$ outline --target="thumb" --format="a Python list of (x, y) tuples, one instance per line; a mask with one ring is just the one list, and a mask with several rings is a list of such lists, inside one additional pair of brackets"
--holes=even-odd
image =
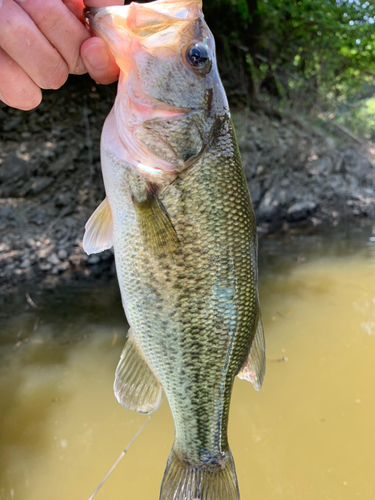
[[(87, 70), (92, 78), (99, 84), (108, 84), (117, 80), (119, 75), (119, 69), (112, 55), (104, 41), (97, 37), (92, 37), (84, 42), (81, 47), (81, 56)], [(84, 0), (85, 7), (102, 7), (114, 5), (123, 5), (123, 1), (109, 0)]]

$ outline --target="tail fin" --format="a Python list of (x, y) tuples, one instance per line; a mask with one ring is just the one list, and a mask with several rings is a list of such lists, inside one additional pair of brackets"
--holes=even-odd
[(181, 462), (172, 447), (168, 460), (161, 487), (160, 500), (240, 500), (237, 480), (233, 458), (229, 449), (227, 453), (222, 468), (217, 464), (217, 468), (210, 464), (203, 464), (199, 467), (186, 466)]

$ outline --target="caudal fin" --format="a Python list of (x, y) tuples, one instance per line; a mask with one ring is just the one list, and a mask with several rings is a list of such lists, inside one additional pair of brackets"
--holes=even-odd
[(181, 462), (172, 447), (168, 460), (161, 487), (160, 500), (240, 500), (237, 480), (233, 458), (230, 451), (227, 452), (221, 469), (220, 464), (216, 467), (210, 464), (203, 464), (199, 467), (186, 466)]

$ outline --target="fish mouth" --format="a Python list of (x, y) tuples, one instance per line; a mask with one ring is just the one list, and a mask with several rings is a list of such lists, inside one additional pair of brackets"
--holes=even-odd
[(83, 11), (83, 15), (85, 22), (86, 26), (90, 31), (93, 35), (92, 23), (93, 25), (93, 19), (97, 13), (100, 9), (101, 8), (85, 8)]
[[(110, 14), (112, 8), (104, 7), (99, 7), (95, 8), (89, 7), (91, 8), (85, 8), (83, 12), (83, 16), (85, 21), (86, 26), (93, 35), (99, 35), (99, 31), (98, 26), (101, 18), (105, 15)], [(97, 15), (99, 17), (95, 19)]]

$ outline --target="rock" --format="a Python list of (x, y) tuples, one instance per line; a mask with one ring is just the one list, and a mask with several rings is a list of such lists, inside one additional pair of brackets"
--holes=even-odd
[[(66, 155), (65, 157), (59, 158), (55, 160), (49, 164), (49, 173), (56, 175), (60, 173), (61, 172), (68, 170), (71, 165), (73, 161), (70, 156)], [(60, 143), (60, 147), (62, 145), (61, 144), (62, 140)]]
[(306, 201), (297, 202), (290, 206), (287, 212), (289, 220), (298, 220), (306, 218), (309, 215), (315, 210), (317, 206), (317, 202), (313, 201), (309, 201), (305, 200)]
[(38, 177), (32, 182), (30, 187), (28, 191), (28, 193), (34, 194), (34, 195), (39, 193), (49, 187), (54, 181), (54, 179), (50, 177)]
[(69, 191), (64, 191), (66, 192), (61, 192), (56, 195), (54, 199), (55, 205), (56, 207), (61, 208), (69, 205), (73, 203), (74, 198), (74, 194), (73, 193)]
[(333, 164), (331, 158), (328, 156), (324, 156), (314, 161), (309, 164), (308, 168), (311, 175), (329, 175), (331, 172), (333, 168)]
[(315, 225), (315, 227), (321, 224), (322, 222), (322, 220), (314, 217), (310, 217), (312, 218), (310, 219), (314, 227)]
[(35, 240), (32, 238), (26, 238), (26, 242), (29, 247), (31, 248), (35, 248), (36, 244)]
[(55, 252), (51, 253), (47, 259), (47, 263), (48, 262), (53, 265), (56, 265), (61, 263), (60, 259), (59, 258)]
[(99, 263), (101, 259), (100, 259), (99, 255), (93, 254), (94, 255), (90, 255), (87, 260), (87, 263), (91, 265), (94, 265)]
[(6, 220), (12, 218), (12, 209), (11, 205), (0, 206), (0, 219), (2, 219)]
[(17, 127), (21, 124), (22, 120), (22, 116), (16, 116), (3, 122), (2, 127), (3, 131), (6, 132), (8, 132), (17, 129)]
[(68, 228), (72, 228), (76, 227), (77, 222), (76, 221), (73, 217), (65, 217), (65, 221), (64, 219), (65, 224)]
[(29, 259), (24, 259), (26, 260), (23, 260), (20, 266), (23, 269), (29, 268), (31, 265), (31, 263)]
[(345, 153), (342, 160), (342, 170), (347, 173), (354, 175), (360, 182), (366, 181), (369, 174), (372, 169), (372, 165), (370, 161), (365, 157), (358, 152), (354, 150), (349, 149)]
[(335, 147), (335, 143), (332, 137), (328, 136), (325, 139), (325, 143), (327, 148), (331, 150), (333, 150)]
[(287, 201), (290, 194), (287, 190), (280, 188), (276, 182), (271, 188), (267, 190), (261, 201), (257, 210), (257, 214), (260, 219), (268, 219), (272, 217), (282, 204), (283, 206)]
[(262, 192), (261, 183), (258, 181), (251, 181), (249, 185), (251, 196), (252, 202), (254, 206), (258, 205), (260, 201), (262, 196)]
[(24, 160), (20, 158), (13, 154), (9, 154), (0, 167), (0, 181), (3, 183), (11, 183), (19, 180), (25, 178), (28, 172), (29, 164)]
[(55, 274), (63, 272), (67, 270), (70, 266), (70, 264), (68, 260), (57, 265), (53, 268), (52, 273)]
[(29, 219), (29, 223), (30, 222), (37, 225), (43, 225), (46, 221), (48, 219), (48, 215), (43, 210), (37, 209), (31, 216)]
[(43, 271), (48, 271), (52, 269), (52, 264), (48, 263), (40, 263), (39, 268)]
[(61, 249), (58, 251), (58, 255), (59, 259), (63, 261), (67, 259), (68, 255), (68, 253), (65, 249)]

